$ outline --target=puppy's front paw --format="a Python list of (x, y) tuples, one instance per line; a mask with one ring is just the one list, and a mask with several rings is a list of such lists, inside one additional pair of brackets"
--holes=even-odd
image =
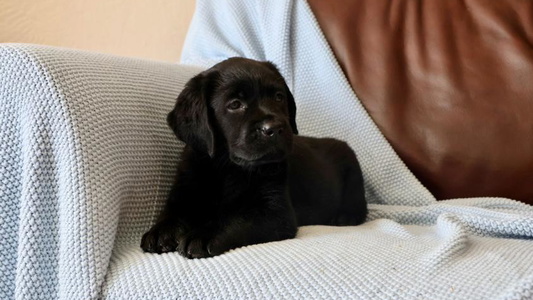
[(209, 246), (211, 242), (212, 238), (212, 233), (208, 230), (202, 229), (197, 230), (192, 230), (187, 233), (180, 241), (177, 249), (180, 254), (185, 257), (190, 258), (202, 258), (211, 257), (220, 253), (211, 253), (209, 250)]
[(147, 232), (143, 236), (141, 242), (141, 247), (145, 252), (156, 253), (163, 253), (175, 251), (179, 245), (179, 241), (182, 237), (183, 233), (183, 227), (179, 224), (174, 224), (165, 222), (161, 222), (156, 224)]
[(189, 259), (210, 257), (222, 254), (230, 249), (225, 244), (217, 240), (219, 239), (213, 238), (213, 231), (205, 228), (199, 229), (185, 229), (185, 226), (170, 224), (162, 222), (155, 225), (142, 237), (141, 247), (145, 252), (156, 253), (163, 253), (176, 251), (181, 255)]

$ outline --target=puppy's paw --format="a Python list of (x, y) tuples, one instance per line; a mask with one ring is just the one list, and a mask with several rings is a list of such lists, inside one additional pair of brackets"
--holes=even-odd
[(156, 224), (147, 232), (143, 235), (141, 242), (141, 247), (145, 252), (156, 253), (160, 253), (158, 254), (169, 252), (176, 251), (179, 245), (179, 241), (182, 237), (184, 231), (183, 227), (179, 224), (174, 224), (163, 222)]
[(197, 230), (192, 230), (183, 236), (179, 241), (177, 251), (183, 256), (190, 259), (211, 257), (222, 253), (214, 252), (210, 252), (210, 246), (213, 240), (213, 234), (209, 230), (203, 229), (199, 229)]
[(205, 228), (199, 229), (185, 230), (185, 226), (182, 226), (174, 224), (158, 223), (151, 228), (142, 238), (141, 247), (145, 252), (156, 253), (164, 253), (176, 251), (181, 255), (189, 259), (210, 257), (222, 254), (230, 249), (225, 243), (221, 243), (218, 239), (214, 238), (213, 231)]

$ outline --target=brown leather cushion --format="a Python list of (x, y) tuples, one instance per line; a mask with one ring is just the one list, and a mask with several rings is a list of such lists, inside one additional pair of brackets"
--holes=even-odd
[(440, 0), (417, 1), (413, 0), (308, 0), (310, 5), (330, 45), (355, 92), (381, 130), (402, 159), (422, 183), (439, 199), (479, 196), (496, 196), (512, 198), (533, 204), (533, 1), (518, 0), (514, 1), (474, 0), (470, 1)]

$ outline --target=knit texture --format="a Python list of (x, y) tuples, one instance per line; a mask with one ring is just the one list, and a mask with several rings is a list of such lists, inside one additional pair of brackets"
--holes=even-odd
[(517, 299), (533, 299), (533, 207), (507, 199), (486, 198), (456, 199), (438, 202), (414, 177), (394, 152), (359, 102), (335, 60), (307, 4), (303, 1), (273, 1), (199, 0), (182, 59), (184, 63), (207, 67), (227, 57), (240, 56), (272, 61), (277, 64), (294, 94), (298, 107), (297, 121), (302, 135), (335, 137), (347, 141), (357, 153), (363, 169), (370, 207), (369, 222), (353, 227), (308, 226), (300, 228), (296, 239), (243, 247), (214, 258), (188, 260), (174, 253), (160, 255), (143, 253), (139, 247), (141, 235), (153, 224), (169, 190), (182, 147), (165, 123), (165, 118), (185, 82), (202, 69), (192, 67), (40, 46), (7, 44), (0, 47), (0, 236), (0, 299)]
[[(180, 147), (165, 121), (166, 115), (171, 109), (180, 90), (187, 80), (201, 70), (196, 68), (48, 47), (28, 45), (4, 44), (0, 48), (0, 220), (0, 299), (97, 299), (107, 271), (114, 243), (126, 239), (139, 241), (141, 235), (153, 221), (167, 194), (175, 173)], [(125, 222), (127, 227), (117, 236), (117, 229)]]

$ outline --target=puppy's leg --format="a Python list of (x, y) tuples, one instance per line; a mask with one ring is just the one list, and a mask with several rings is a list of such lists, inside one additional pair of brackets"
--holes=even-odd
[(355, 155), (351, 149), (348, 149), (346, 167), (344, 175), (343, 192), (341, 206), (336, 217), (332, 221), (332, 225), (345, 226), (354, 225), (358, 225), (364, 222), (368, 213), (367, 204), (365, 197), (364, 183), (361, 169)]
[(274, 200), (269, 200), (261, 206), (227, 216), (223, 219), (218, 221), (217, 226), (201, 226), (188, 231), (180, 238), (177, 247), (177, 251), (183, 256), (190, 258), (201, 258), (219, 255), (229, 250), (243, 246), (280, 240), (292, 238), (296, 235), (297, 230), (296, 219), (291, 207), (283, 205), (280, 201)]
[(186, 232), (188, 225), (180, 218), (177, 195), (178, 193), (176, 188), (173, 188), (167, 200), (167, 202), (156, 223), (150, 230), (143, 235), (141, 242), (141, 247), (145, 252), (158, 253), (162, 253), (175, 251), (178, 245), (179, 238)]
[(232, 249), (244, 246), (287, 239), (294, 238), (297, 232), (297, 224), (294, 212), (287, 196), (270, 199), (261, 199), (262, 204), (246, 211), (241, 214), (231, 216), (225, 220), (221, 231), (212, 238), (208, 243), (206, 247), (210, 256), (218, 255)]
[[(170, 193), (165, 206), (155, 225), (143, 236), (141, 243), (141, 247), (145, 252), (158, 253), (170, 252), (183, 249), (196, 234), (195, 228), (203, 228), (215, 218), (215, 205), (213, 203), (218, 196), (215, 189), (205, 187), (211, 185), (209, 180), (206, 180), (206, 175), (202, 172), (193, 172), (183, 173), (182, 171), (179, 181), (175, 184)], [(179, 253), (186, 256), (186, 253)]]

